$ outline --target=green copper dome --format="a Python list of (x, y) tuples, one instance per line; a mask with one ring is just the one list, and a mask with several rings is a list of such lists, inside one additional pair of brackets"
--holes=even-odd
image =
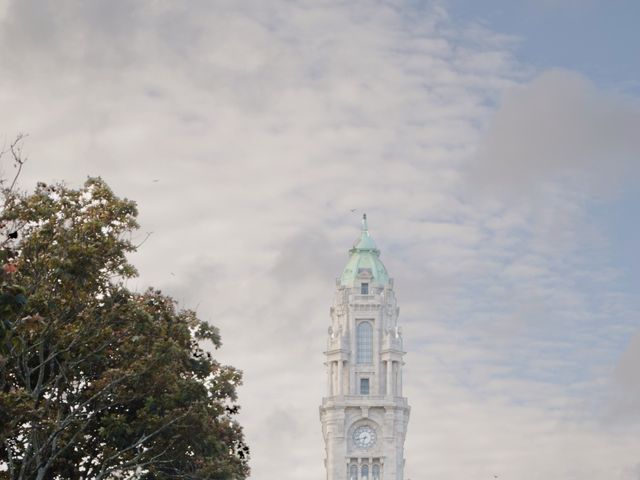
[(380, 253), (373, 239), (369, 233), (367, 223), (366, 214), (364, 214), (362, 221), (362, 229), (361, 234), (350, 251), (350, 258), (340, 278), (340, 285), (347, 287), (353, 287), (359, 285), (361, 281), (367, 281), (357, 277), (361, 274), (370, 274), (369, 283), (373, 283), (383, 287), (389, 283), (389, 277), (385, 267), (379, 258)]

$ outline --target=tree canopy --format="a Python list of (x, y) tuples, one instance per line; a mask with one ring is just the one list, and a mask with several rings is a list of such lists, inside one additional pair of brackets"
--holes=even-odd
[(248, 450), (237, 420), (236, 387), (242, 382), (239, 370), (219, 364), (202, 344), (220, 347), (219, 330), (198, 319), (194, 311), (178, 309), (174, 300), (153, 289), (138, 294), (126, 288), (125, 280), (136, 275), (136, 270), (127, 260), (127, 254), (136, 250), (130, 236), (138, 228), (136, 203), (116, 196), (101, 178), (89, 178), (81, 189), (40, 183), (33, 194), (17, 194), (5, 187), (0, 222), (0, 478), (16, 479), (244, 479), (248, 474)]

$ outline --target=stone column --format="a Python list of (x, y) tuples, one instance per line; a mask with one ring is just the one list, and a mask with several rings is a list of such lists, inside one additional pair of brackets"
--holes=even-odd
[(387, 363), (387, 374), (386, 395), (389, 396), (393, 396), (393, 363), (391, 360), (387, 360), (386, 365)]
[(392, 379), (394, 391), (394, 396), (398, 395), (397, 389), (398, 383), (398, 372), (399, 370), (397, 361), (393, 361), (393, 368)]
[(338, 371), (338, 388), (336, 394), (339, 395), (343, 395), (343, 372), (344, 368), (343, 364), (343, 360), (339, 360), (337, 363)]

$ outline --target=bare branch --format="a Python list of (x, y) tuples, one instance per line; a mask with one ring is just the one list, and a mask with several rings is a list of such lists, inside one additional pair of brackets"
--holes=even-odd
[(150, 237), (154, 232), (152, 231), (150, 232), (146, 232), (145, 238), (139, 243), (133, 246), (136, 249), (143, 245)]
[(192, 408), (191, 406), (186, 412), (179, 416), (162, 425), (154, 431), (148, 434), (142, 436), (134, 443), (106, 458), (103, 462), (103, 467), (98, 475), (96, 479), (104, 478), (105, 474), (115, 469), (122, 468), (140, 467), (144, 465), (147, 466), (155, 463), (154, 460), (161, 457), (169, 449), (170, 445), (169, 445), (160, 453), (146, 462), (142, 463), (138, 462), (144, 453), (141, 449), (136, 456), (124, 464), (118, 465), (114, 465), (105, 471), (104, 468), (109, 463), (114, 461), (127, 452), (142, 447), (146, 442), (155, 437), (160, 433), (181, 419), (187, 416), (191, 412)]
[(26, 138), (26, 135), (22, 133), (19, 133), (9, 147), (10, 152), (14, 161), (15, 166), (17, 167), (17, 171), (8, 189), (9, 192), (13, 191), (13, 189), (19, 177), (24, 164), (27, 159), (22, 157), (22, 147), (21, 143), (24, 138)]

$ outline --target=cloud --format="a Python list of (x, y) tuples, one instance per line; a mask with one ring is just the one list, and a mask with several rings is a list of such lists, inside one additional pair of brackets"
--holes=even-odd
[(534, 190), (552, 180), (564, 180), (577, 186), (586, 185), (589, 192), (600, 193), (636, 178), (640, 168), (640, 139), (637, 134), (640, 129), (640, 103), (637, 99), (598, 90), (589, 80), (577, 73), (561, 70), (553, 70), (542, 73), (528, 84), (514, 87), (506, 92), (497, 111), (491, 116), (486, 133), (479, 145), (475, 162), (469, 173), (468, 182), (480, 187), (503, 190), (511, 193)]
[(640, 364), (640, 332), (636, 332), (631, 338), (626, 348), (620, 357), (616, 366), (613, 372), (612, 396), (607, 418), (612, 421), (617, 422), (627, 423), (633, 420), (640, 421), (640, 371), (637, 369)]

